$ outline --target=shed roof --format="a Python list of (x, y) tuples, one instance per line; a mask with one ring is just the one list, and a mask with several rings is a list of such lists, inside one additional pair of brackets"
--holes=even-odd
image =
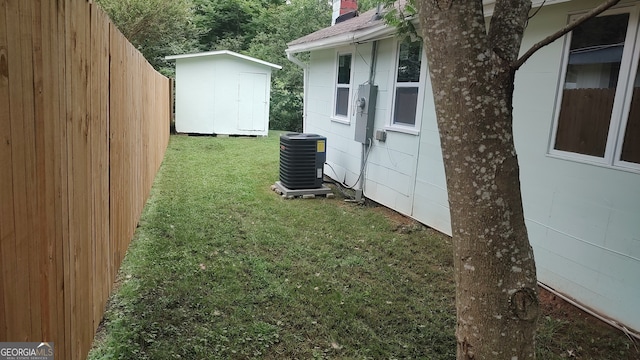
[(240, 58), (249, 61), (257, 63), (265, 66), (277, 69), (282, 69), (282, 66), (271, 63), (258, 59), (245, 55), (240, 54), (229, 50), (215, 50), (217, 51), (200, 52), (202, 53), (185, 54), (166, 56), (165, 59), (168, 60), (175, 60), (180, 59), (200, 57), (211, 56), (230, 56)]
[[(386, 25), (383, 19), (376, 16), (377, 8), (372, 9), (346, 21), (327, 27), (292, 41), (288, 43), (287, 53), (296, 53), (306, 51), (340, 46), (356, 42), (383, 38), (395, 34), (395, 28)], [(532, 0), (532, 7), (536, 7), (566, 2), (572, 0)], [(485, 16), (490, 16), (493, 12), (496, 0), (483, 0)], [(395, 4), (395, 7), (404, 8), (408, 0), (398, 0)]]

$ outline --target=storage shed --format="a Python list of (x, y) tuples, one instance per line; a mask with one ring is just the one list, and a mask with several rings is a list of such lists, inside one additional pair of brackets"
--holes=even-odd
[(223, 50), (191, 54), (167, 56), (167, 60), (176, 60), (175, 126), (177, 132), (184, 133), (268, 136), (271, 73), (273, 69), (281, 69), (281, 66), (230, 51)]

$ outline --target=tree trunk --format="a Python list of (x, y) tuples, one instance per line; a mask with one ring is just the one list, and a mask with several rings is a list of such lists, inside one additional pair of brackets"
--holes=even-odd
[(515, 64), (531, 4), (530, 0), (498, 1), (488, 31), (484, 20), (482, 0), (417, 0), (418, 10), (432, 84), (446, 174), (453, 233), (457, 321), (457, 359), (523, 360), (535, 358), (534, 338), (538, 311), (537, 283), (533, 252), (529, 242), (524, 220), (519, 179), (519, 169), (512, 133), (512, 105)]

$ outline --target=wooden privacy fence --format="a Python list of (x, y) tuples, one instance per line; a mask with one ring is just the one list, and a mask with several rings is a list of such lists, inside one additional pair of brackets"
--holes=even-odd
[(169, 80), (156, 72), (116, 29), (99, 7), (84, 0), (0, 0), (0, 341), (54, 341), (56, 359), (82, 359), (86, 357), (120, 264), (130, 241), (168, 142), (169, 132)]

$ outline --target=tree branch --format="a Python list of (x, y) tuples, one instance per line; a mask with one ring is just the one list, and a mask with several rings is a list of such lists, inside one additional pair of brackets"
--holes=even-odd
[(620, 0), (607, 0), (600, 5), (571, 23), (566, 25), (566, 26), (555, 33), (542, 40), (534, 45), (514, 63), (513, 68), (515, 70), (519, 69), (533, 54), (545, 46), (550, 44), (590, 19), (595, 17), (620, 2)]

